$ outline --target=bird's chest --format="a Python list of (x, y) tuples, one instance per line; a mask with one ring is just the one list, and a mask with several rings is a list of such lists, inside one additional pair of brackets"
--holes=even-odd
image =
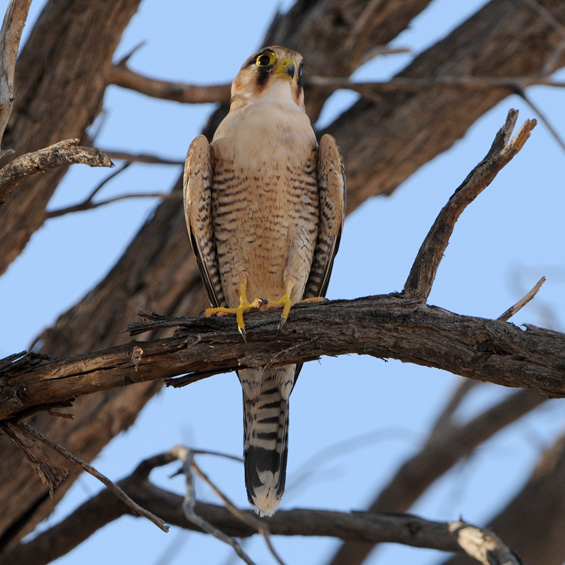
[(256, 292), (284, 293), (284, 271), (290, 263), (297, 261), (309, 268), (317, 236), (318, 216), (318, 192), (316, 179), (315, 140), (308, 122), (309, 130), (288, 120), (260, 119), (256, 116), (249, 116), (246, 120), (218, 132), (213, 143), (214, 167), (212, 202), (212, 212), (220, 270), (225, 284), (236, 290), (238, 281), (242, 278), (255, 281), (260, 288)]

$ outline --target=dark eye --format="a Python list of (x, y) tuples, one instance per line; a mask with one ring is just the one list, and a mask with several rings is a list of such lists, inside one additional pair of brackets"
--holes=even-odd
[(302, 81), (303, 71), (303, 65), (301, 62), (298, 72), (298, 81), (300, 82)]
[(256, 60), (256, 65), (261, 67), (265, 67), (270, 65), (274, 63), (275, 57), (273, 53), (264, 53), (258, 56)]

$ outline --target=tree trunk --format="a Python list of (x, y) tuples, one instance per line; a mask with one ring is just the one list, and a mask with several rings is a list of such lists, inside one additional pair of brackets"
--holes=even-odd
[[(464, 134), (477, 118), (511, 92), (511, 88), (472, 89), (456, 86), (421, 90), (413, 93), (383, 94), (379, 104), (362, 100), (328, 129), (336, 136), (344, 154), (348, 173), (349, 212), (370, 196), (391, 192), (423, 164), (443, 151)], [(128, 336), (120, 333), (140, 308), (170, 315), (193, 313), (201, 309), (205, 302), (196, 266), (190, 254), (181, 208), (178, 203), (164, 202), (140, 232), (108, 277), (42, 335), (44, 351), (60, 356), (123, 342)], [(535, 74), (552, 54), (560, 37), (536, 11), (510, 0), (495, 0), (445, 40), (421, 55), (402, 74), (405, 78), (453, 75), (501, 76)], [(139, 410), (159, 386), (153, 384), (131, 386), (124, 390), (93, 395), (75, 402), (73, 422), (44, 415), (36, 416), (32, 424), (82, 458), (90, 461), (110, 439), (133, 422)], [(75, 469), (52, 501), (23, 459), (22, 454), (2, 437), (0, 447), (4, 456), (0, 462), (0, 502), (6, 510), (0, 522), (4, 545), (20, 538), (50, 511), (77, 475)], [(351, 34), (355, 22), (338, 13), (333, 2), (300, 2), (289, 14), (275, 21), (268, 41), (286, 44), (308, 55), (309, 28), (303, 26), (296, 38), (291, 34), (306, 15), (331, 37), (345, 26)], [(316, 52), (309, 72), (320, 74), (335, 63), (335, 42), (318, 40), (327, 47)], [(565, 22), (565, 6), (557, 0), (542, 2), (560, 22)], [(427, 3), (411, 3), (415, 14)], [(353, 2), (358, 14), (366, 2)], [(390, 23), (379, 19), (381, 30)], [(401, 3), (385, 2), (390, 8)], [(411, 18), (403, 16), (402, 27)], [(313, 100), (314, 113), (319, 101)]]
[[(99, 113), (107, 81), (106, 77), (111, 69), (112, 57), (123, 31), (136, 10), (140, 0), (52, 0), (43, 11), (22, 51), (16, 67), (15, 98), (12, 114), (3, 138), (3, 149), (14, 149), (16, 155), (42, 148), (67, 138), (82, 138), (87, 128)], [(23, 182), (0, 208), (0, 275), (23, 249), (31, 236), (43, 223), (47, 203), (67, 169), (63, 167)]]

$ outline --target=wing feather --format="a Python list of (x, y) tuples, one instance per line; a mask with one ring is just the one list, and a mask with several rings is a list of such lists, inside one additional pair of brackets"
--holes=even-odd
[(197, 261), (198, 266), (210, 300), (213, 306), (225, 306), (225, 299), (220, 278), (215, 240), (213, 231), (212, 208), (212, 182), (213, 176), (211, 155), (209, 142), (204, 135), (200, 135), (193, 140), (190, 146), (185, 164), (183, 183), (184, 209), (189, 236)]
[(336, 142), (332, 135), (326, 134), (321, 138), (318, 150), (318, 161), (317, 172), (319, 195), (319, 230), (311, 270), (305, 289), (304, 298), (324, 296), (327, 290), (335, 256), (338, 250), (345, 214), (346, 187), (343, 160)]

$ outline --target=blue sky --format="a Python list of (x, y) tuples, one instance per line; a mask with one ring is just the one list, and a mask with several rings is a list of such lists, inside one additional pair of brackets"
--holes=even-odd
[[(291, 399), (288, 490), (282, 508), (307, 507), (347, 510), (362, 509), (406, 457), (424, 441), (432, 421), (460, 380), (451, 374), (417, 366), (359, 356), (345, 356), (306, 365)], [(550, 309), (556, 329), (565, 327), (565, 268), (563, 264), (564, 153), (541, 122), (522, 151), (460, 218), (441, 266), (429, 302), (458, 313), (495, 318), (525, 293), (543, 274), (549, 278), (535, 302), (519, 313), (512, 322), (548, 325), (543, 308)], [(441, 207), (490, 146), (510, 107), (520, 108), (519, 123), (536, 115), (523, 101), (513, 95), (481, 118), (455, 146), (421, 169), (388, 198), (372, 198), (348, 217), (328, 294), (329, 298), (352, 298), (401, 290), (417, 250)], [(0, 335), (0, 357), (21, 350), (106, 274), (155, 207), (154, 199), (137, 199), (47, 221), (0, 282), (0, 300), (4, 321)], [(243, 61), (258, 47), (277, 6), (263, 2), (182, 2), (145, 0), (125, 33), (116, 58), (143, 41), (147, 42), (130, 61), (132, 68), (159, 78), (207, 84), (231, 81)], [(240, 455), (242, 440), (241, 392), (236, 376), (220, 375), (178, 390), (165, 390), (152, 399), (134, 426), (107, 446), (93, 464), (115, 481), (132, 471), (140, 460), (180, 443)], [(448, 520), (460, 518), (481, 524), (508, 499), (530, 471), (540, 453), (562, 430), (561, 406), (554, 400), (491, 440), (429, 490), (412, 511), (429, 519)], [(108, 88), (98, 142), (100, 147), (145, 152), (181, 159), (214, 106), (186, 106), (152, 99), (114, 87)], [(57, 563), (63, 564), (132, 561), (154, 565), (173, 546), (177, 555), (167, 563), (228, 563), (232, 550), (205, 536), (172, 530), (167, 536), (144, 520), (125, 517), (102, 530)], [(486, 2), (437, 0), (394, 43), (421, 52)], [(102, 198), (130, 192), (168, 191), (180, 173), (180, 167), (134, 165), (103, 190)], [(287, 563), (324, 563), (337, 543), (329, 539), (276, 538), (275, 545)], [(77, 166), (68, 173), (49, 206), (52, 210), (80, 201), (108, 172)], [(239, 504), (246, 507), (242, 470), (237, 463), (202, 457), (202, 468)], [(369, 563), (426, 565), (440, 561), (441, 553), (387, 545)], [(561, 135), (565, 136), (562, 91), (537, 86), (528, 93), (545, 112)], [(93, 478), (81, 477), (45, 525), (54, 524), (101, 487)], [(384, 80), (408, 64), (409, 54), (381, 58), (362, 67), (353, 77), (362, 80)], [(467, 418), (509, 393), (506, 389), (480, 385), (461, 408), (460, 418)], [(319, 121), (326, 124), (357, 98), (353, 93), (339, 92), (332, 97)], [(167, 479), (176, 467), (155, 472), (155, 480), (164, 487), (182, 492), (182, 479)], [(259, 538), (245, 546), (257, 563), (273, 563)], [(361, 437), (360, 448), (343, 454), (334, 445)], [(293, 477), (301, 476), (306, 463), (311, 478), (292, 488)], [(210, 489), (196, 485), (202, 500), (215, 501)], [(332, 451), (332, 458), (320, 457), (314, 466), (310, 458), (325, 449)], [(42, 2), (32, 4), (31, 22), (35, 19)]]

